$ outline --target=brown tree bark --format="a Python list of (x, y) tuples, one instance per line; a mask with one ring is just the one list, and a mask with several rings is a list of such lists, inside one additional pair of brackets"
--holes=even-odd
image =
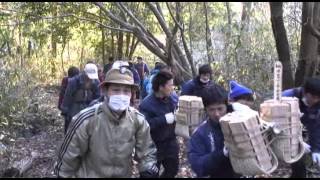
[[(102, 40), (101, 45), (102, 55), (102, 59), (103, 65), (106, 64), (105, 49), (105, 31), (103, 27), (101, 26), (100, 25), (101, 32), (101, 36)], [(102, 24), (103, 22), (102, 18), (101, 17), (100, 20)], [(100, 12), (100, 16), (102, 17), (101, 13), (102, 15), (101, 9)]]
[[(57, 55), (57, 45), (55, 37), (54, 28), (55, 28), (53, 24), (52, 29), (51, 40), (52, 56), (52, 57), (56, 57)], [(56, 3), (53, 3), (52, 14), (53, 18), (55, 16), (57, 16), (57, 7)], [(53, 22), (55, 22), (55, 19), (53, 19)]]
[(272, 27), (279, 59), (281, 62), (283, 66), (283, 82), (282, 84), (283, 90), (291, 88), (294, 86), (293, 76), (291, 66), (290, 56), (289, 45), (285, 28), (283, 20), (283, 2), (270, 2), (271, 19)]
[(123, 59), (123, 32), (119, 31), (118, 30), (117, 45), (117, 58), (121, 59), (122, 57)]
[(126, 33), (126, 46), (125, 57), (129, 58), (127, 57), (129, 57), (130, 47), (131, 35), (128, 33)]
[(115, 46), (114, 37), (114, 33), (115, 32), (111, 31), (111, 51), (112, 57), (115, 57), (115, 53), (116, 55), (115, 50)]
[(301, 41), (299, 58), (298, 65), (295, 76), (295, 86), (301, 86), (306, 78), (312, 77), (316, 68), (315, 65), (319, 55), (318, 49), (320, 36), (317, 36), (317, 31), (319, 31), (319, 17), (320, 19), (319, 10), (319, 2), (303, 2), (302, 13), (302, 22)]
[[(103, 3), (99, 2), (94, 2), (94, 4), (100, 8), (112, 21), (120, 25), (120, 27), (124, 28), (131, 31), (140, 42), (148, 49), (169, 65), (173, 63), (174, 64), (172, 67), (174, 72), (176, 72), (175, 77), (180, 79), (176, 81), (179, 84), (188, 79), (192, 78), (191, 66), (188, 61), (186, 56), (178, 45), (174, 36), (174, 35), (166, 23), (159, 3), (158, 2), (154, 3), (146, 2), (147, 6), (155, 16), (161, 28), (165, 34), (167, 38), (166, 46), (160, 41), (148, 30), (146, 28), (124, 4), (120, 2), (115, 2), (115, 5), (123, 12), (132, 20), (132, 23), (129, 23), (125, 20), (121, 19), (113, 14), (110, 10), (106, 9)], [(172, 54), (172, 58), (169, 58), (170, 54)], [(175, 28), (177, 25), (175, 23)], [(171, 46), (173, 48), (168, 48)]]
[(207, 2), (204, 2), (205, 19), (206, 29), (206, 43), (207, 55), (209, 64), (213, 63), (214, 59), (213, 54), (213, 50), (211, 37), (211, 33), (209, 25), (208, 14), (208, 7)]

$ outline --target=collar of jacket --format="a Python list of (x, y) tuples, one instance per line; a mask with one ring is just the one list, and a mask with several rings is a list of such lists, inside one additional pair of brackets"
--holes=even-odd
[(166, 103), (170, 102), (170, 100), (171, 96), (163, 97), (164, 98), (157, 97), (155, 93), (153, 91), (152, 95), (155, 96), (153, 97), (159, 101), (164, 102), (162, 103)]
[(106, 116), (110, 121), (111, 122), (117, 125), (121, 124), (127, 119), (129, 115), (128, 109), (128, 107), (126, 111), (122, 113), (118, 118), (115, 114), (105, 102), (103, 102), (101, 106), (101, 108)]
[(215, 129), (220, 129), (221, 128), (219, 122), (215, 121), (209, 119), (209, 117), (207, 117), (207, 122), (209, 123), (210, 127), (211, 127)]
[(195, 79), (196, 82), (201, 86), (205, 86), (211, 83), (212, 82), (211, 77), (209, 81), (210, 82), (205, 83), (201, 82), (200, 79), (200, 75), (198, 75)]

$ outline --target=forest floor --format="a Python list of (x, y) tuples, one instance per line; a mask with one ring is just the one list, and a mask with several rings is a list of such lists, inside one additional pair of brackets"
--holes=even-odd
[[(53, 170), (55, 162), (57, 158), (57, 152), (59, 149), (64, 137), (63, 131), (64, 123), (63, 117), (60, 116), (60, 112), (57, 108), (58, 94), (58, 87), (39, 87), (36, 94), (33, 98), (33, 103), (28, 112), (15, 116), (22, 119), (23, 124), (17, 125), (8, 129), (1, 129), (0, 142), (0, 177), (25, 177), (32, 178), (37, 177), (41, 178), (46, 177), (55, 177)], [(180, 160), (180, 165), (177, 177), (195, 177), (195, 173), (191, 169), (186, 156), (186, 141), (178, 136), (180, 148), (180, 152), (179, 156)], [(290, 177), (290, 165), (280, 164), (277, 170), (272, 173), (272, 177)], [(320, 177), (320, 170), (313, 168), (308, 168), (308, 177)], [(24, 166), (28, 167), (22, 175), (18, 175), (16, 170)], [(133, 177), (137, 177), (138, 175), (136, 167), (133, 168)]]

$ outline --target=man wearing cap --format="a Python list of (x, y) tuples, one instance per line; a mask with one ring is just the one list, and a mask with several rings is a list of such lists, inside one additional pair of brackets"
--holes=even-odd
[(82, 72), (78, 75), (68, 80), (68, 84), (66, 90), (61, 107), (62, 113), (66, 115), (65, 130), (65, 134), (67, 130), (70, 122), (73, 116), (75, 115), (83, 109), (89, 106), (90, 102), (95, 99), (96, 99), (100, 96), (98, 75), (98, 70), (96, 65), (92, 63), (87, 63), (84, 68), (84, 71)]
[(158, 177), (158, 169), (156, 165), (156, 148), (151, 138), (149, 125), (142, 114), (135, 109), (129, 106), (133, 90), (138, 87), (134, 83), (133, 76), (130, 70), (124, 67), (119, 68), (114, 68), (108, 71), (106, 75), (105, 81), (100, 84), (102, 90), (102, 94), (105, 96), (104, 101), (83, 110), (73, 117), (70, 128), (62, 145), (58, 157), (58, 161), (55, 168), (55, 172), (58, 177), (110, 178), (131, 177), (132, 173), (132, 155), (134, 151), (134, 159), (139, 163), (138, 168), (140, 173), (140, 177)]
[(206, 65), (202, 65), (199, 69), (199, 75), (193, 79), (192, 79), (185, 83), (182, 87), (181, 95), (186, 95), (202, 97), (202, 93), (203, 93), (205, 88), (212, 86), (218, 86), (217, 84), (213, 83), (211, 79), (212, 75), (212, 70), (209, 64), (204, 64)]
[(240, 84), (235, 81), (230, 81), (229, 86), (230, 90), (229, 95), (229, 101), (232, 105), (234, 111), (241, 111), (245, 112), (252, 111), (252, 109), (251, 109), (254, 103), (254, 91)]

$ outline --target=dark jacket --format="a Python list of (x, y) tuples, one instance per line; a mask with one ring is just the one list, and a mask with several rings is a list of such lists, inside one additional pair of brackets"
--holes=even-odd
[(105, 75), (112, 67), (113, 63), (108, 63), (104, 65), (103, 72)]
[(140, 85), (140, 76), (138, 72), (134, 66), (130, 67), (129, 68), (129, 69), (132, 73), (133, 74), (134, 82), (135, 84)]
[(144, 78), (144, 73), (145, 73), (149, 74), (149, 70), (147, 65), (146, 64), (142, 62), (143, 63), (138, 63), (134, 65), (134, 66), (138, 73), (141, 80), (145, 79)]
[(311, 146), (311, 151), (314, 152), (320, 152), (320, 102), (311, 107), (307, 108), (302, 118), (301, 119), (302, 123), (306, 126), (308, 132), (309, 138), (309, 143)]
[(197, 77), (186, 82), (182, 87), (181, 95), (186, 95), (202, 97), (203, 90), (202, 92), (202, 90), (206, 87), (217, 85), (213, 83), (211, 79), (207, 84), (201, 82), (200, 80), (200, 76), (197, 76)]
[(188, 143), (187, 149), (188, 153), (188, 159), (192, 169), (197, 175), (199, 177), (208, 177), (206, 176), (215, 177), (237, 177), (233, 170), (229, 159), (223, 155), (224, 139), (222, 131), (220, 126), (218, 122), (213, 122), (208, 119), (202, 123), (196, 130), (191, 137)]
[(62, 80), (59, 94), (58, 109), (61, 110), (61, 106), (63, 101), (64, 95), (67, 87), (68, 81), (68, 76), (65, 76)]
[(167, 124), (165, 116), (165, 114), (172, 112), (174, 112), (177, 106), (178, 100), (177, 94), (173, 94), (164, 100), (156, 97), (154, 93), (152, 93), (152, 94), (146, 97), (141, 103), (139, 107), (140, 112), (145, 115), (146, 120), (147, 120), (150, 125), (151, 129), (151, 134), (152, 138), (155, 142), (155, 143), (167, 140), (167, 139), (171, 139), (176, 137), (174, 132), (175, 126), (175, 122), (172, 124)]
[(89, 106), (89, 105), (91, 101), (100, 97), (100, 91), (98, 86), (99, 84), (99, 80), (94, 80), (90, 87), (91, 88), (85, 89), (84, 75), (85, 74), (81, 73), (73, 78), (69, 78), (68, 83), (68, 84), (64, 97), (61, 107), (63, 113), (67, 115), (68, 117), (72, 117), (83, 109), (84, 109)]

